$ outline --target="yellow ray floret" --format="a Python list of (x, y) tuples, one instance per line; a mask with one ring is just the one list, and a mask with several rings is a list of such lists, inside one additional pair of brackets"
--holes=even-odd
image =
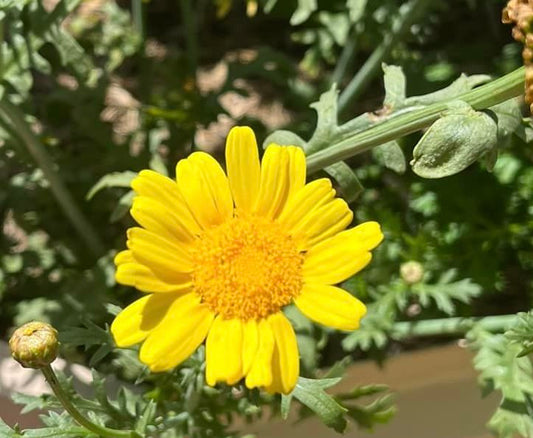
[(287, 394), (293, 390), (299, 374), (299, 356), (295, 333), (282, 309), (293, 302), (299, 310), (315, 322), (341, 330), (355, 330), (366, 312), (365, 305), (347, 292), (335, 286), (363, 269), (372, 259), (371, 251), (384, 239), (377, 222), (366, 222), (346, 231), (354, 216), (344, 200), (337, 198), (329, 180), (319, 179), (306, 184), (306, 164), (303, 150), (295, 146), (268, 145), (261, 162), (253, 130), (246, 127), (235, 127), (229, 132), (226, 145), (226, 173), (215, 159), (203, 152), (196, 152), (176, 165), (176, 181), (152, 171), (143, 171), (131, 182), (136, 195), (130, 212), (140, 226), (128, 230), (127, 250), (120, 252), (115, 258), (117, 282), (134, 287), (147, 294), (124, 309), (114, 320), (111, 330), (118, 346), (125, 347), (141, 343), (139, 358), (154, 372), (172, 369), (190, 356), (204, 341), (206, 346), (206, 380), (209, 385), (224, 382), (231, 385), (243, 379), (248, 388), (261, 387), (270, 392)]

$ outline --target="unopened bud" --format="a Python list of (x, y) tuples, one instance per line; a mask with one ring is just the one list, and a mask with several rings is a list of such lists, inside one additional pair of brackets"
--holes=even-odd
[(57, 357), (59, 344), (57, 337), (57, 331), (49, 324), (42, 322), (33, 321), (25, 324), (20, 327), (14, 332), (9, 341), (9, 344), (13, 358), (19, 362), (24, 368), (33, 368), (37, 369), (45, 367), (54, 361)]
[(423, 266), (419, 262), (413, 261), (409, 261), (404, 263), (400, 266), (400, 274), (402, 279), (408, 284), (414, 284), (419, 282), (423, 279), (424, 271)]

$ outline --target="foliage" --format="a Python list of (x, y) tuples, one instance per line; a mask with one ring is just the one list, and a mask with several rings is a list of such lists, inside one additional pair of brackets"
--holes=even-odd
[(485, 396), (496, 390), (500, 392), (502, 397), (498, 408), (488, 423), (489, 428), (503, 438), (510, 438), (517, 435), (527, 437), (533, 433), (533, 423), (531, 416), (533, 389), (533, 367), (528, 357), (518, 357), (520, 350), (520, 345), (511, 343), (502, 334), (494, 335), (475, 327), (468, 335), (471, 346), (476, 352), (474, 360), (474, 368), (479, 371), (479, 383)]

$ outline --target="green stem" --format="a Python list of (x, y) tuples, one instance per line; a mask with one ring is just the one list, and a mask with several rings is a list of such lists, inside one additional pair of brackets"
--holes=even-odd
[(197, 39), (196, 18), (193, 12), (191, 4), (191, 0), (180, 0), (182, 18), (182, 22), (185, 29), (186, 50), (189, 72), (192, 77), (196, 76), (198, 49)]
[(129, 430), (118, 430), (105, 427), (94, 423), (84, 416), (71, 402), (67, 393), (63, 389), (50, 365), (48, 365), (41, 370), (57, 398), (66, 410), (78, 424), (90, 431), (104, 438), (142, 438), (137, 432)]
[(97, 257), (101, 256), (104, 252), (104, 246), (99, 237), (79, 208), (71, 194), (57, 173), (54, 168), (54, 164), (44, 147), (35, 136), (24, 120), (23, 116), (18, 108), (8, 102), (6, 98), (0, 101), (0, 124), (26, 147), (27, 150), (42, 171), (49, 184), (52, 192), (64, 213), (87, 246), (92, 253)]
[(412, 111), (393, 117), (366, 130), (357, 132), (334, 143), (329, 147), (321, 150), (308, 156), (307, 162), (308, 172), (312, 173), (324, 168), (336, 162), (345, 160), (353, 156), (366, 151), (376, 146), (417, 131), (428, 126), (440, 117), (441, 113), (447, 109), (450, 100), (460, 100), (466, 102), (475, 109), (485, 109), (515, 97), (523, 94), (525, 70), (523, 66), (510, 73), (489, 83), (462, 94), (453, 99), (433, 104), (421, 109)]
[(355, 29), (354, 29), (349, 36), (345, 46), (344, 47), (338, 60), (330, 79), (330, 84), (334, 83), (339, 84), (343, 79), (349, 66), (350, 66), (355, 55), (357, 51), (356, 49), (357, 43), (357, 33)]
[(485, 330), (493, 332), (502, 332), (509, 328), (516, 319), (516, 314), (506, 315), (490, 316), (479, 318), (475, 317), (467, 318), (458, 317), (417, 321), (415, 322), (397, 322), (394, 326), (393, 331), (395, 339), (403, 339), (411, 337), (445, 335), (460, 335), (465, 333), (472, 328), (474, 324), (481, 326)]
[(349, 83), (339, 98), (338, 108), (340, 113), (345, 109), (347, 105), (356, 99), (378, 72), (382, 63), (388, 56), (393, 48), (409, 29), (411, 26), (420, 15), (428, 4), (428, 0), (414, 0), (408, 5), (406, 11), (402, 13), (401, 11), (390, 32), (384, 36), (382, 43), (378, 46)]

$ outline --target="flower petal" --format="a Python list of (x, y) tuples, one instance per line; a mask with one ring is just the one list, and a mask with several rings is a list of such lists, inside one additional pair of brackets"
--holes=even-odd
[(257, 321), (252, 319), (243, 324), (243, 337), (242, 360), (243, 371), (244, 375), (248, 374), (250, 370), (259, 347), (259, 332), (258, 325)]
[(217, 161), (208, 154), (201, 152), (195, 152), (186, 159), (178, 161), (176, 169), (177, 184), (196, 220), (204, 229), (221, 224), (233, 216), (233, 202), (227, 177)]
[(134, 199), (132, 207), (130, 211), (133, 218), (144, 228), (155, 233), (160, 235), (170, 241), (177, 240), (181, 242), (191, 242), (195, 239), (195, 235), (189, 226), (191, 218), (185, 220), (174, 212), (175, 210), (150, 197), (143, 196), (139, 196)]
[(171, 305), (166, 316), (156, 329), (151, 332), (140, 349), (139, 357), (142, 362), (148, 365), (151, 371), (156, 372), (168, 370), (175, 367), (189, 357), (204, 340), (208, 332), (214, 318), (213, 312), (209, 310), (207, 306), (200, 304), (200, 297), (194, 293), (189, 293), (178, 297)]
[(286, 204), (278, 219), (279, 222), (287, 225), (289, 230), (304, 219), (309, 213), (333, 199), (335, 195), (335, 191), (332, 187), (331, 181), (326, 178), (322, 178), (309, 183), (296, 192)]
[(147, 267), (138, 263), (123, 263), (118, 266), (115, 274), (115, 278), (118, 283), (123, 285), (132, 286), (143, 292), (154, 293), (186, 292), (192, 288), (192, 277), (184, 275), (183, 283), (179, 284), (172, 284), (164, 282), (154, 275), (154, 273)]
[(246, 213), (250, 213), (254, 207), (259, 190), (260, 176), (260, 168), (258, 150), (256, 139), (253, 130), (248, 127), (235, 127), (230, 130), (227, 138), (225, 152), (228, 177), (236, 208)]
[(305, 284), (300, 294), (294, 301), (299, 310), (312, 320), (326, 326), (342, 330), (354, 330), (359, 328), (360, 320), (366, 313), (366, 306), (359, 300), (344, 290), (333, 286), (314, 284)]
[(365, 267), (373, 257), (369, 251), (377, 246), (383, 238), (379, 224), (375, 222), (366, 222), (348, 230), (344, 231), (319, 243), (311, 248), (306, 254), (302, 269), (302, 273), (305, 283), (336, 284), (350, 277)]
[(243, 321), (236, 319), (225, 319), (219, 315), (214, 321), (209, 331), (206, 343), (206, 381), (208, 385), (213, 386), (219, 381), (223, 381), (230, 385), (234, 384), (240, 380), (243, 376), (242, 358), (243, 332)]
[(266, 387), (267, 392), (278, 393), (288, 394), (295, 388), (299, 375), (299, 353), (295, 334), (291, 324), (281, 311), (270, 316), (268, 320), (273, 332), (275, 340), (275, 344), (274, 353), (272, 359), (272, 384)]
[(249, 389), (256, 387), (265, 387), (271, 385), (272, 381), (272, 359), (275, 341), (271, 326), (266, 319), (262, 319), (257, 323), (259, 344), (255, 357), (245, 380), (246, 385)]
[(131, 185), (134, 191), (142, 197), (149, 198), (163, 205), (172, 210), (174, 214), (191, 234), (196, 235), (200, 233), (201, 229), (188, 207), (175, 181), (169, 178), (151, 170), (142, 170), (132, 182)]
[(311, 248), (316, 244), (338, 233), (343, 230), (352, 222), (353, 214), (344, 199), (336, 198), (322, 206), (317, 208), (304, 217), (299, 223), (294, 226), (292, 232), (295, 239), (300, 250), (305, 250)]
[(127, 233), (128, 237), (127, 245), (136, 260), (141, 264), (145, 265), (158, 277), (162, 280), (169, 283), (178, 284), (186, 282), (191, 277), (187, 274), (192, 272), (193, 268), (190, 256), (186, 246), (176, 241), (171, 242), (152, 232), (136, 227), (128, 229)]
[(166, 295), (147, 295), (133, 302), (118, 314), (111, 325), (111, 331), (117, 347), (127, 347), (138, 343), (144, 340), (149, 334), (153, 330), (158, 326), (165, 316), (169, 307), (178, 297), (177, 295), (164, 294)]
[(268, 146), (263, 157), (261, 168), (261, 176), (259, 193), (254, 211), (259, 215), (267, 218), (274, 219), (279, 215), (288, 199), (305, 184), (305, 157), (303, 151), (299, 148), (295, 146), (281, 146), (273, 144)]

